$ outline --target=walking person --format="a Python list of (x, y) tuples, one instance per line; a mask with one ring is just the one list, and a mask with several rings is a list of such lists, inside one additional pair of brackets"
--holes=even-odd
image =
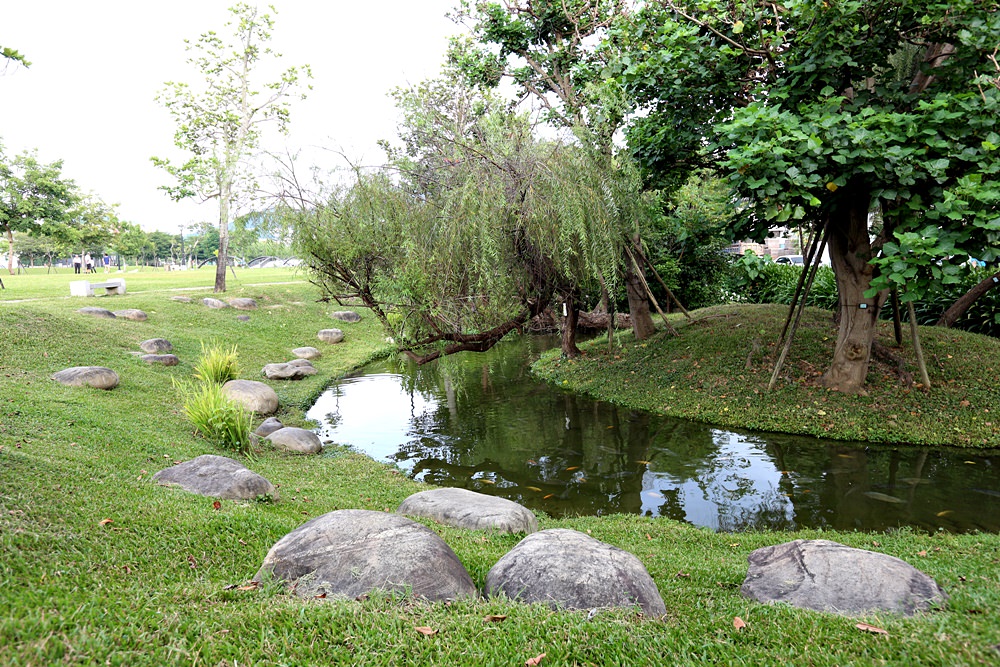
[(74, 274), (81, 274), (81, 258), (79, 254), (75, 254), (72, 259), (73, 269), (74, 267)]
[(106, 251), (103, 256), (103, 262), (104, 272), (106, 275), (109, 271), (111, 259)]
[(84, 256), (84, 260), (85, 272), (88, 274), (94, 272), (93, 264), (93, 260), (91, 255), (88, 251)]

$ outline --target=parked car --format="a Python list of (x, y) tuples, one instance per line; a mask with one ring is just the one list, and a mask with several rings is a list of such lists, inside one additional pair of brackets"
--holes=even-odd
[(801, 266), (804, 264), (803, 255), (785, 255), (776, 258), (774, 263), (780, 264), (784, 264)]

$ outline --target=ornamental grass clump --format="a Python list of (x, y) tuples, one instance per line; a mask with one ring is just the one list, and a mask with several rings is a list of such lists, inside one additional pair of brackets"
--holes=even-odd
[(184, 399), (183, 408), (184, 414), (202, 436), (222, 448), (244, 452), (250, 451), (251, 443), (251, 430), (253, 413), (240, 404), (229, 398), (223, 391), (221, 383), (203, 381), (199, 383), (176, 384)]
[(202, 341), (202, 352), (198, 362), (194, 365), (195, 377), (207, 383), (213, 383), (221, 386), (230, 380), (236, 379), (238, 372), (237, 347), (235, 345), (227, 349), (215, 343), (207, 347)]

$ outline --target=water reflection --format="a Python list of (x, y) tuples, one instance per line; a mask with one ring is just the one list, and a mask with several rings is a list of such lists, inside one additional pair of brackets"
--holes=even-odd
[(352, 446), (376, 459), (395, 463), (415, 478), (443, 486), (456, 486), (506, 497), (552, 515), (631, 513), (669, 517), (722, 531), (810, 527), (879, 530), (906, 525), (927, 529), (1000, 531), (1000, 455), (935, 448), (891, 448), (776, 434), (751, 434), (717, 429), (703, 424), (654, 416), (579, 397), (531, 379), (526, 365), (550, 340), (523, 337), (484, 355), (459, 355), (419, 368), (399, 358), (368, 367), (363, 374), (343, 380), (324, 393), (307, 415), (321, 423), (321, 438)]

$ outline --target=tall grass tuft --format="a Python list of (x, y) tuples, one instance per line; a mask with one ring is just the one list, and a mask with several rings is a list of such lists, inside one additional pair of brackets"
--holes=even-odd
[(183, 411), (188, 419), (202, 436), (222, 448), (248, 453), (252, 445), (251, 432), (253, 413), (240, 404), (232, 400), (223, 392), (222, 385), (214, 382), (188, 383), (177, 382), (175, 385), (179, 390), (183, 398)]
[(236, 379), (238, 375), (238, 361), (236, 344), (227, 349), (216, 343), (206, 346), (203, 341), (201, 345), (202, 353), (194, 368), (195, 377), (204, 382), (221, 385), (232, 379)]

